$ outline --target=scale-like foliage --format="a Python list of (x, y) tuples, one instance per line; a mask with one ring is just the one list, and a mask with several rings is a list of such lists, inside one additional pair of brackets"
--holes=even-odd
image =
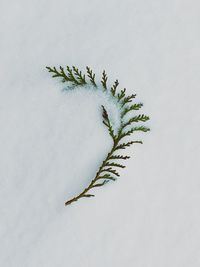
[(94, 75), (92, 71), (88, 66), (86, 67), (87, 73), (88, 78), (89, 76), (90, 81), (92, 84), (92, 85), (96, 87), (95, 78), (95, 73)]
[(117, 87), (119, 84), (118, 80), (116, 80), (111, 88), (111, 92), (114, 97), (116, 92)]
[[(94, 195), (89, 192), (94, 188), (100, 187), (105, 185), (110, 181), (115, 181), (120, 175), (116, 169), (126, 168), (120, 163), (115, 162), (119, 160), (121, 161), (129, 159), (131, 157), (123, 155), (115, 154), (115, 152), (119, 150), (123, 150), (132, 145), (137, 143), (142, 145), (142, 141), (135, 140), (131, 141), (121, 142), (122, 139), (126, 137), (127, 138), (136, 131), (146, 132), (150, 130), (149, 128), (143, 125), (135, 126), (130, 129), (126, 129), (130, 126), (135, 123), (148, 121), (149, 117), (143, 114), (139, 115), (133, 116), (127, 120), (125, 115), (130, 112), (141, 109), (140, 108), (144, 105), (141, 103), (130, 104), (136, 96), (135, 94), (130, 95), (126, 95), (126, 88), (117, 93), (117, 88), (119, 84), (118, 80), (115, 81), (113, 85), (109, 90), (107, 83), (108, 79), (104, 69), (102, 76), (101, 83), (106, 94), (108, 94), (112, 97), (116, 99), (116, 102), (120, 107), (121, 124), (116, 134), (114, 131), (113, 127), (106, 109), (102, 105), (102, 113), (103, 123), (108, 129), (108, 131), (113, 141), (113, 145), (110, 152), (107, 155), (105, 159), (102, 163), (94, 178), (90, 183), (80, 194), (69, 200), (64, 205), (68, 205), (84, 197), (94, 197)], [(86, 69), (89, 80), (87, 82), (86, 75), (82, 73), (79, 69), (73, 66), (71, 69), (68, 65), (65, 72), (63, 67), (60, 66), (58, 70), (56, 67), (46, 67), (53, 77), (61, 78), (63, 82), (69, 82), (73, 86), (83, 86), (90, 82), (93, 86), (98, 88), (95, 79), (95, 75), (91, 69), (87, 65)]]
[(107, 90), (107, 76), (105, 72), (105, 69), (102, 74), (102, 78), (101, 82), (104, 89)]
[(78, 81), (79, 81), (80, 84), (86, 84), (85, 75), (82, 75), (82, 72), (78, 70), (79, 69), (74, 66), (73, 67), (73, 70), (76, 76)]
[(133, 111), (134, 110), (138, 110), (144, 105), (141, 103), (137, 103), (135, 104), (134, 104), (130, 106), (124, 108), (121, 114), (122, 117), (124, 117), (127, 113)]

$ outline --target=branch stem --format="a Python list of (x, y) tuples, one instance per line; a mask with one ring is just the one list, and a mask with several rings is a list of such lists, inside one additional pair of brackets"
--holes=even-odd
[(106, 165), (107, 161), (109, 160), (118, 144), (118, 140), (116, 138), (115, 141), (113, 139), (113, 145), (111, 150), (107, 155), (107, 156), (104, 161), (103, 161), (101, 166), (99, 168), (98, 172), (97, 172), (95, 177), (90, 183), (80, 194), (65, 202), (65, 206), (69, 205), (74, 202), (78, 201), (80, 198), (87, 197), (94, 197), (94, 195), (88, 194), (87, 193), (88, 191), (92, 189), (95, 183), (98, 179), (103, 169)]

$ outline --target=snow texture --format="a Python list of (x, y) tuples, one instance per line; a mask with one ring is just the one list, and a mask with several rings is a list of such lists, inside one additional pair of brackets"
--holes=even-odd
[[(112, 266), (163, 267), (200, 267), (200, 215), (199, 211), (200, 199), (200, 176), (199, 165), (200, 151), (199, 132), (200, 128), (199, 87), (200, 38), (199, 34), (200, 18), (199, 14), (200, 2), (196, 0), (135, 0), (131, 1), (79, 0), (72, 1), (64, 0), (7, 1), (0, 0), (0, 171), (0, 267), (108, 267)], [(110, 148), (112, 142), (102, 122), (101, 113), (101, 103), (108, 107), (117, 128), (118, 114), (114, 104), (100, 94), (85, 90), (69, 91), (63, 90), (63, 84), (51, 78), (44, 66), (65, 66), (74, 64), (82, 70), (87, 64), (98, 74), (106, 70), (111, 82), (118, 78), (121, 86), (126, 87), (129, 93), (138, 93), (137, 100), (144, 103), (143, 112), (151, 117), (149, 124), (151, 132), (140, 137), (144, 140), (144, 145), (138, 145), (127, 151), (132, 157), (127, 163), (127, 168), (121, 172), (121, 177), (115, 182), (95, 190), (96, 198), (85, 199), (64, 208), (64, 202), (82, 190), (95, 174), (96, 170)]]

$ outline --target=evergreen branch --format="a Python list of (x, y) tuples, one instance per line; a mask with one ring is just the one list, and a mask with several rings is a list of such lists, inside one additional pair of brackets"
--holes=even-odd
[(101, 82), (103, 87), (104, 87), (105, 90), (107, 90), (107, 76), (105, 72), (105, 69), (102, 74), (102, 78)]
[(139, 143), (142, 144), (142, 142), (140, 141), (129, 141), (131, 142), (123, 143), (121, 144), (116, 147), (116, 150), (123, 149), (124, 149), (130, 146), (135, 143)]
[(73, 73), (73, 71), (68, 65), (67, 67), (68, 77), (70, 81), (76, 85), (81, 85), (83, 84), (79, 82), (75, 77)]
[(119, 176), (119, 175), (116, 171), (111, 168), (105, 169), (105, 165), (110, 155), (111, 154), (113, 153), (115, 149), (115, 145), (114, 144), (111, 150), (108, 154), (106, 158), (103, 162), (98, 171), (96, 174), (95, 178), (92, 180), (88, 187), (85, 188), (80, 194), (73, 198), (65, 202), (66, 207), (68, 205), (69, 205), (74, 202), (78, 201), (80, 198), (88, 196), (95, 196), (87, 193), (94, 187), (94, 186), (97, 180), (102, 179), (111, 180), (115, 181), (117, 179), (112, 177), (108, 174), (103, 175), (99, 175), (103, 172), (109, 172), (117, 176)]
[(51, 67), (46, 66), (46, 69), (49, 71), (47, 72), (54, 73), (52, 77), (59, 77), (60, 75), (57, 71), (55, 67), (51, 68)]
[(126, 88), (125, 87), (122, 91), (121, 89), (121, 92), (117, 94), (117, 96), (118, 102), (125, 97)]
[[(52, 78), (58, 77), (62, 78), (62, 81), (65, 82), (70, 82), (76, 85), (83, 85), (83, 81), (80, 81), (80, 77), (79, 75), (79, 80), (76, 80), (76, 79), (73, 74), (72, 69), (71, 70), (69, 66), (67, 66), (67, 69), (68, 75), (65, 73), (64, 68), (60, 66), (60, 71), (55, 68), (57, 67), (50, 68), (52, 67), (46, 67), (50, 73), (53, 73), (52, 77), (54, 77)], [(81, 76), (83, 79), (84, 77)], [(77, 68), (76, 70), (78, 70)], [(80, 75), (80, 73), (78, 74)]]
[(87, 65), (86, 69), (87, 71), (87, 75), (89, 78), (91, 83), (96, 87), (97, 86), (95, 80), (95, 73), (94, 75), (92, 71)]
[(118, 80), (117, 79), (114, 83), (114, 84), (111, 88), (111, 92), (114, 97), (116, 92), (117, 87), (119, 84)]
[(143, 105), (142, 103), (139, 103), (135, 104), (125, 108), (124, 109), (121, 114), (122, 119), (128, 112), (135, 110), (139, 110)]
[(124, 98), (121, 103), (122, 108), (125, 104), (132, 102), (132, 101), (136, 96), (136, 94), (132, 94), (132, 95), (125, 97)]
[(56, 77), (60, 77), (67, 81), (69, 81), (68, 78), (67, 76), (66, 78), (65, 72), (63, 75), (63, 73), (58, 71), (55, 66), (53, 68), (46, 66), (46, 68), (49, 72), (53, 74), (52, 76), (53, 78)]
[(138, 115), (133, 117), (123, 124), (122, 125), (122, 129), (129, 125), (130, 125), (135, 122), (139, 122), (140, 121), (145, 122), (150, 119), (149, 118), (149, 117), (143, 114), (142, 115)]
[[(113, 160), (126, 160), (130, 158), (129, 156), (115, 154), (116, 150), (125, 149), (135, 143), (143, 143), (140, 141), (127, 141), (127, 143), (120, 143), (122, 138), (130, 136), (133, 132), (137, 131), (141, 131), (146, 132), (150, 129), (144, 126), (134, 127), (129, 130), (125, 131), (124, 130), (125, 127), (130, 125), (135, 122), (145, 122), (150, 118), (144, 114), (131, 117), (128, 121), (124, 121), (124, 116), (129, 112), (135, 110), (139, 110), (143, 105), (140, 103), (128, 106), (128, 103), (132, 102), (136, 95), (126, 96), (126, 89), (121, 90), (116, 96), (116, 89), (119, 84), (118, 80), (116, 80), (110, 90), (111, 96), (115, 98), (118, 102), (121, 107), (119, 111), (120, 111), (121, 124), (119, 129), (117, 135), (115, 135), (111, 121), (106, 110), (104, 106), (102, 106), (102, 111), (103, 123), (107, 128), (109, 133), (112, 138), (113, 142), (112, 148), (103, 161), (96, 174), (92, 181), (89, 184), (81, 193), (66, 202), (65, 205), (69, 205), (72, 203), (77, 201), (82, 198), (89, 198), (95, 196), (89, 192), (94, 188), (103, 186), (110, 181), (115, 181), (120, 175), (115, 168), (125, 168), (124, 165), (113, 162)], [(72, 87), (87, 84), (85, 76), (79, 69), (74, 66), (71, 69), (68, 65), (65, 72), (64, 68), (60, 66), (58, 70), (56, 67), (46, 67), (48, 71), (52, 74), (52, 77), (56, 77), (61, 78), (63, 82), (70, 82)], [(86, 67), (88, 77), (93, 86), (97, 87), (95, 79), (95, 75), (92, 70), (88, 67)], [(104, 70), (103, 73), (101, 83), (106, 92), (107, 90), (107, 76)]]
[(73, 82), (66, 74), (63, 67), (60, 66), (60, 74), (63, 78), (63, 82), (67, 81), (68, 82)]
[[(97, 180), (103, 179), (115, 181), (117, 179), (109, 175), (105, 175), (103, 176), (99, 176)], [(106, 176), (108, 177), (105, 177)]]
[(113, 174), (119, 177), (120, 176), (118, 172), (114, 169), (110, 168), (105, 168), (107, 169), (104, 169), (100, 172), (108, 172)]
[(117, 155), (113, 155), (108, 159), (121, 159), (125, 160), (131, 158), (128, 156)]
[(92, 186), (93, 188), (102, 186), (109, 182), (108, 180), (105, 180), (101, 183), (95, 184)]
[(111, 174), (104, 174), (103, 176), (99, 176), (98, 179), (107, 179), (112, 176), (109, 175)]
[[(91, 182), (80, 194), (73, 198), (65, 202), (65, 205), (69, 205), (74, 202), (75, 202), (81, 198), (88, 194), (88, 193), (94, 186), (97, 180), (103, 179), (116, 181), (114, 180), (117, 180), (108, 173), (111, 173), (115, 175), (115, 176), (119, 176), (119, 173), (115, 170), (109, 167), (110, 168), (105, 168), (106, 166), (106, 164), (110, 157), (114, 152), (118, 143), (115, 139), (115, 142), (113, 139), (113, 146), (110, 152), (108, 153), (106, 158), (102, 163), (98, 171), (97, 172), (95, 177)], [(104, 119), (108, 119), (109, 120), (107, 112), (104, 107), (103, 111), (103, 115), (102, 113)], [(103, 172), (107, 172), (106, 174), (102, 175)], [(89, 196), (93, 196), (95, 195), (91, 195)]]
[(115, 139), (114, 131), (113, 129), (109, 119), (108, 114), (106, 110), (102, 104), (103, 113), (102, 111), (102, 116), (104, 120), (103, 121), (103, 122), (107, 127), (109, 131), (109, 133), (114, 141)]
[(84, 194), (87, 192), (83, 192), (85, 193), (82, 193), (79, 195), (75, 197), (74, 197), (71, 199), (65, 202), (65, 206), (69, 205), (74, 202), (78, 201), (79, 199), (84, 197), (89, 198), (89, 197), (93, 197), (96, 195), (90, 194)]
[(82, 72), (78, 70), (79, 69), (74, 66), (72, 67), (75, 74), (79, 83), (80, 84), (84, 84), (82, 85), (86, 84), (85, 75), (82, 75)]
[(120, 134), (119, 139), (120, 140), (125, 137), (128, 136), (130, 136), (133, 132), (138, 131), (146, 132), (150, 130), (150, 129), (144, 126), (138, 126), (140, 127), (135, 127), (127, 131)]
[(108, 162), (107, 161), (106, 166), (118, 167), (121, 168), (125, 168), (125, 166), (117, 163), (112, 162)]

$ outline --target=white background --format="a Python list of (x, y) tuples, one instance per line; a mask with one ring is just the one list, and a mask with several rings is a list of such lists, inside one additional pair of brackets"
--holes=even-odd
[[(136, 266), (141, 267), (200, 267), (200, 177), (199, 170), (200, 148), (199, 134), (200, 124), (199, 92), (200, 80), (199, 70), (200, 54), (200, 18), (199, 13), (200, 5), (198, 0), (141, 0), (107, 1), (103, 0), (63, 1), (42, 0), (28, 1), (8, 1), (0, 0), (0, 267), (53, 267), (57, 266), (84, 267)], [(151, 132), (142, 136), (145, 145), (136, 146), (128, 151), (132, 156), (118, 181), (96, 191), (96, 198), (82, 200), (68, 207), (64, 207), (64, 201), (73, 196), (86, 186), (110, 147), (110, 141), (107, 132), (102, 125), (99, 105), (102, 99), (87, 93), (62, 93), (62, 84), (53, 80), (45, 69), (45, 65), (56, 66), (77, 65), (81, 69), (88, 65), (98, 73), (106, 69), (111, 81), (118, 78), (122, 87), (126, 87), (129, 92), (138, 94), (138, 100), (144, 103), (143, 111), (151, 117), (149, 124)]]

